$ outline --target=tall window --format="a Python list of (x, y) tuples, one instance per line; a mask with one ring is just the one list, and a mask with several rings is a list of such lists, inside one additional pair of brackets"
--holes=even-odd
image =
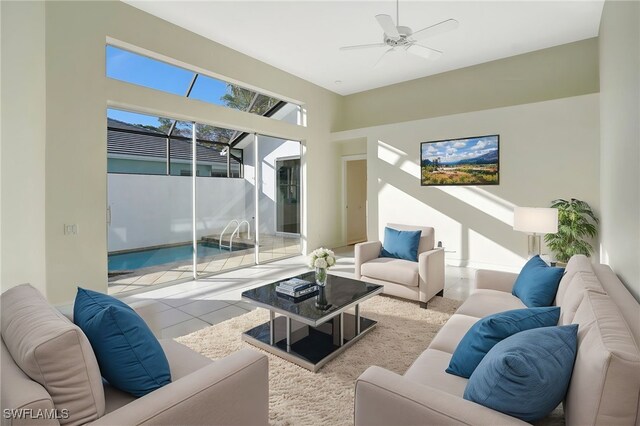
[(107, 44), (106, 49), (106, 71), (107, 77), (193, 99), (242, 111), (296, 124), (300, 124), (300, 105), (288, 102), (227, 82), (116, 47)]

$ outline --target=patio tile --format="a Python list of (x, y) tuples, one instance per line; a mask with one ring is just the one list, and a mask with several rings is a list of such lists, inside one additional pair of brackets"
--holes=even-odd
[(148, 284), (152, 284), (162, 276), (165, 272), (164, 271), (162, 272), (156, 272), (140, 276), (133, 284), (140, 285)]

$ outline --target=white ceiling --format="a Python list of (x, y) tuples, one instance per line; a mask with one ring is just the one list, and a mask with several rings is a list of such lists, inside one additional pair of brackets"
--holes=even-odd
[(395, 1), (146, 1), (124, 0), (133, 6), (337, 93), (345, 95), (549, 47), (597, 36), (604, 1), (406, 1), (400, 1), (400, 23), (416, 31), (449, 18), (455, 18), (461, 24), (457, 30), (431, 38), (425, 44), (445, 52), (439, 59), (428, 61), (405, 53), (377, 68), (372, 67), (386, 48), (379, 48), (357, 51), (340, 51), (339, 46), (380, 42), (383, 34), (375, 19), (375, 14), (389, 14), (395, 18)]

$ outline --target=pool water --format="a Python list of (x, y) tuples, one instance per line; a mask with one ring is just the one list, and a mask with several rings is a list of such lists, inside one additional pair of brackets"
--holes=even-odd
[[(124, 253), (108, 255), (108, 271), (111, 272), (135, 270), (143, 268), (184, 261), (191, 261), (193, 251), (191, 243), (183, 245), (153, 249), (146, 249)], [(198, 243), (198, 258), (209, 257), (218, 255), (222, 253), (229, 253), (228, 249), (220, 249), (216, 243)]]

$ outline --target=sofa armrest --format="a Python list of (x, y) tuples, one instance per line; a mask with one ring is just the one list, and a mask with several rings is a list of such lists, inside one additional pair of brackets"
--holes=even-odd
[(507, 272), (481, 269), (476, 271), (475, 278), (475, 289), (485, 289), (496, 290), (511, 293), (515, 282), (519, 274)]
[(445, 271), (445, 257), (443, 248), (438, 248), (420, 253), (418, 257), (419, 271), (420, 301), (424, 303), (428, 301), (444, 289)]
[(369, 261), (379, 257), (382, 246), (382, 243), (379, 241), (371, 241), (369, 242), (359, 243), (355, 245), (354, 249), (355, 259), (355, 278), (360, 280), (361, 276), (361, 265)]
[(355, 398), (355, 426), (416, 425), (420, 424), (429, 425), (528, 425), (518, 419), (432, 387), (413, 382), (399, 375), (379, 367), (374, 366), (367, 369), (356, 381)]
[(243, 349), (177, 380), (130, 403), (98, 419), (93, 425), (113, 425), (117, 424), (140, 425), (268, 425), (268, 360), (266, 356), (248, 349)]

